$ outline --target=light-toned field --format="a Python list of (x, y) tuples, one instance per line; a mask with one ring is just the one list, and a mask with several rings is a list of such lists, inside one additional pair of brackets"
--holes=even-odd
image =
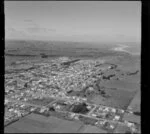
[(132, 131), (130, 129), (130, 128), (124, 125), (118, 124), (118, 125), (115, 130), (114, 133), (124, 133)]
[(130, 104), (128, 108), (131, 107), (132, 109), (132, 111), (136, 112), (140, 112), (141, 110), (141, 90), (138, 90), (136, 94)]
[(80, 128), (81, 128), (83, 124), (81, 122), (69, 121), (61, 119), (51, 116), (48, 118), (41, 115), (33, 114), (33, 113), (29, 115), (10, 125), (5, 128), (5, 132), (8, 133), (77, 133)]
[(131, 92), (133, 91), (137, 91), (137, 89), (140, 89), (140, 84), (139, 83), (135, 83), (131, 81), (130, 83), (129, 81), (122, 79), (124, 80), (112, 80), (104, 82), (101, 83), (101, 86), (104, 86), (108, 88), (117, 88), (117, 89)]
[(95, 126), (87, 125), (83, 128), (83, 130), (79, 132), (81, 133), (106, 133), (108, 132), (104, 130)]
[(140, 74), (136, 74), (138, 75), (133, 75), (128, 77), (124, 77), (124, 79), (123, 80), (127, 82), (136, 84), (140, 85), (141, 80), (139, 79), (141, 78)]
[(108, 106), (120, 108), (125, 109), (127, 108), (135, 93), (134, 92), (130, 92), (121, 90), (116, 89), (118, 90), (113, 90), (110, 89), (106, 90), (107, 94), (108, 94), (111, 96), (107, 98), (105, 98), (101, 96), (97, 96), (92, 99), (92, 102), (96, 104), (100, 104)]
[(141, 122), (141, 117), (133, 114), (129, 114), (125, 113), (123, 119), (124, 120), (134, 122), (140, 124)]

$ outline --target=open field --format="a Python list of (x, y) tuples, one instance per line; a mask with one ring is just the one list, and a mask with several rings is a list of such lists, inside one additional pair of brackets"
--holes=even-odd
[(132, 108), (132, 111), (135, 112), (141, 112), (141, 90), (138, 90), (136, 94), (128, 107), (128, 109)]
[(109, 95), (109, 97), (105, 97), (107, 98), (100, 96), (93, 97), (91, 101), (96, 104), (100, 104), (108, 106), (120, 108), (125, 109), (127, 108), (130, 102), (134, 96), (135, 94), (134, 92), (130, 92), (121, 90), (116, 89), (118, 90), (112, 90), (110, 89), (106, 90), (108, 89), (104, 90), (107, 92), (105, 93)]
[(111, 81), (103, 82), (99, 85), (106, 87), (107, 88), (117, 88), (117, 89), (131, 92), (133, 91), (137, 91), (140, 87), (139, 83), (137, 84), (138, 83), (133, 83), (126, 80), (109, 80)]
[[(5, 66), (10, 66), (12, 62), (15, 62), (21, 60), (35, 60), (39, 57), (33, 57), (27, 56), (29, 57), (25, 56), (5, 56)], [(39, 58), (40, 60), (40, 57)]]
[(134, 122), (140, 124), (141, 120), (141, 117), (139, 116), (129, 114), (125, 114), (123, 120), (129, 121), (130, 122)]
[(10, 125), (5, 128), (5, 132), (7, 133), (11, 132), (12, 133), (44, 133), (76, 133), (80, 128), (83, 124), (79, 122), (71, 121), (69, 121), (61, 119), (51, 116), (48, 118), (41, 115), (33, 114), (31, 114)]
[(130, 131), (131, 131), (129, 127), (122, 125), (118, 124), (118, 125), (115, 130), (114, 133), (130, 133)]
[(141, 78), (140, 75), (141, 74), (136, 74), (138, 75), (135, 75), (124, 78), (124, 81), (132, 83), (138, 84), (138, 87), (140, 87), (141, 80), (139, 79)]
[(106, 131), (102, 129), (95, 126), (86, 125), (83, 129), (82, 132), (79, 133), (108, 133)]

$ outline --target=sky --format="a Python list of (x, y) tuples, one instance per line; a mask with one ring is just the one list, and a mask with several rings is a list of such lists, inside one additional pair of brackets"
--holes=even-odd
[(4, 5), (5, 11), (5, 39), (22, 39), (29, 40), (27, 39), (38, 40), (52, 40), (65, 41), (102, 42), (141, 42), (141, 1), (5, 1)]

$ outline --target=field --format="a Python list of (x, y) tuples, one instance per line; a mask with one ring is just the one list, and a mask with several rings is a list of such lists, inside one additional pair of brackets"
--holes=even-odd
[(25, 56), (5, 56), (5, 66), (10, 66), (12, 62), (14, 62), (22, 60), (36, 60), (38, 58), (40, 59), (40, 57), (32, 57), (28, 56), (29, 57)]
[(79, 133), (108, 133), (106, 131), (95, 126), (86, 125), (83, 129), (82, 132)]
[(139, 116), (133, 115), (129, 115), (125, 114), (123, 119), (128, 121), (133, 122), (140, 124), (141, 120), (141, 117)]
[[(129, 111), (131, 108), (133, 112), (136, 112), (140, 114), (141, 112), (141, 108), (140, 110), (141, 106), (140, 107), (141, 103), (140, 99), (141, 93), (141, 92), (139, 89), (136, 94), (128, 107)], [(140, 115), (132, 114), (125, 114), (123, 118), (125, 120), (138, 123), (139, 125), (141, 121), (141, 116)]]
[(134, 92), (130, 92), (121, 90), (116, 89), (118, 90), (109, 90), (111, 89), (107, 90), (109, 91), (105, 90), (107, 93), (108, 95), (109, 93), (109, 97), (106, 98), (101, 96), (97, 96), (93, 97), (92, 102), (96, 104), (100, 104), (108, 106), (115, 107), (119, 108), (126, 109), (130, 103), (130, 102), (134, 96), (135, 94)]
[(115, 133), (130, 133), (130, 128), (126, 126), (118, 124), (118, 125), (115, 130)]
[(130, 91), (135, 91), (140, 88), (140, 85), (136, 83), (127, 81), (128, 80), (109, 80), (111, 81), (103, 82), (102, 81), (101, 86), (105, 86), (107, 88), (116, 88), (120, 90), (128, 91), (132, 92)]
[(132, 109), (132, 111), (136, 112), (140, 112), (141, 110), (141, 98), (140, 100), (141, 96), (141, 90), (138, 90), (135, 96), (130, 104), (128, 108), (131, 107)]
[(41, 115), (33, 114), (31, 114), (10, 125), (5, 128), (5, 132), (8, 133), (40, 133), (74, 133), (78, 132), (78, 131), (83, 124), (79, 122), (71, 121), (69, 121), (61, 119), (51, 116), (48, 118)]

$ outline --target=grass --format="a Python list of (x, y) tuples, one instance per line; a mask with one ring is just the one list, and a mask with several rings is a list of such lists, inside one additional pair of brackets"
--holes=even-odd
[(108, 92), (106, 89), (107, 94), (111, 95), (110, 96), (109, 98), (105, 98), (101, 96), (99, 96), (93, 97), (92, 102), (96, 104), (100, 104), (108, 106), (120, 108), (125, 109), (127, 108), (130, 102), (135, 94), (134, 92), (130, 92), (121, 90), (109, 90), (108, 88)]
[(10, 132), (19, 133), (17, 132), (25, 133), (23, 132), (32, 133), (74, 133), (78, 131), (79, 129), (83, 124), (78, 122), (73, 121), (69, 121), (61, 119), (51, 116), (48, 118), (41, 115), (31, 114), (30, 115), (25, 117), (21, 119), (17, 122), (14, 123), (10, 125), (5, 128), (5, 132), (9, 133)]
[(84, 130), (83, 129), (81, 133), (106, 133), (106, 131), (100, 128), (94, 126), (88, 125), (87, 125), (83, 128)]
[(117, 88), (121, 90), (129, 91), (133, 91), (137, 90), (138, 87), (139, 89), (139, 85), (135, 83), (132, 83), (132, 80), (131, 82), (124, 80), (118, 80), (120, 81), (116, 80), (110, 80), (112, 81), (104, 82), (100, 85), (102, 85), (109, 88)]

